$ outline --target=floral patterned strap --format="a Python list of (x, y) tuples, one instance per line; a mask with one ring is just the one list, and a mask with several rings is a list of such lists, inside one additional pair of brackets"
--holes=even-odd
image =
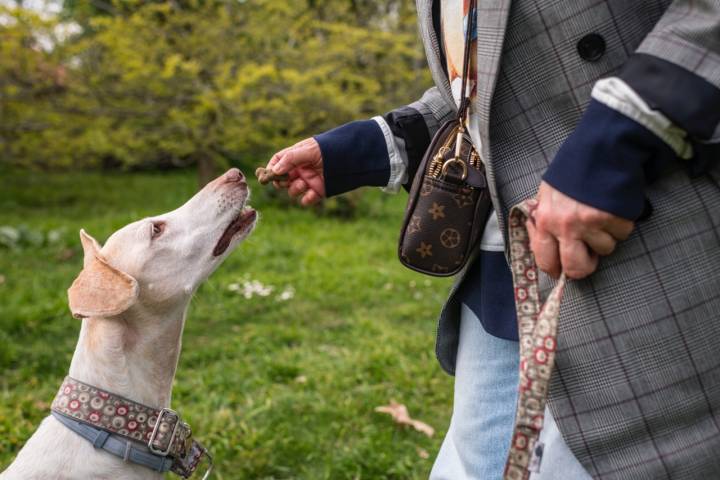
[(554, 367), (555, 353), (557, 342), (557, 327), (560, 304), (567, 277), (563, 274), (549, 295), (544, 305), (541, 305), (538, 288), (538, 269), (530, 245), (529, 235), (525, 224), (527, 220), (532, 218), (532, 213), (537, 206), (537, 201), (531, 198), (511, 209), (509, 220), (510, 252), (519, 334), (520, 358), (520, 377), (518, 401), (512, 440), (504, 474), (504, 480), (525, 480), (529, 478), (531, 461), (544, 421), (544, 413), (551, 374)]
[(204, 457), (210, 458), (206, 449), (192, 439), (192, 431), (176, 412), (169, 409), (157, 409), (147, 406), (87, 384), (68, 376), (61, 386), (51, 406), (52, 411), (75, 419), (101, 429), (146, 445), (152, 453), (161, 456), (170, 456), (174, 460), (171, 471), (186, 478), (190, 477)]

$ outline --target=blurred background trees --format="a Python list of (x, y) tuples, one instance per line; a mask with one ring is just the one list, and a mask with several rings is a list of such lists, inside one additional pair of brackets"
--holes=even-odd
[(430, 83), (416, 31), (414, 3), (410, 0), (302, 0), (290, 2), (282, 0), (168, 0), (69, 0), (57, 3), (53, 15), (28, 9), (25, 1), (0, 3), (0, 163), (41, 168), (163, 168), (196, 165), (201, 183), (212, 177), (217, 169), (231, 164), (251, 168), (274, 151), (307, 136), (354, 119), (365, 118), (416, 99)]

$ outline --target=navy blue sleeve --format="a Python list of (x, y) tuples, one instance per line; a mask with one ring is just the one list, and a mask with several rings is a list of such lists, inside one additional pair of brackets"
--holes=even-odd
[(641, 216), (645, 207), (644, 187), (647, 179), (676, 159), (676, 154), (667, 144), (647, 128), (609, 107), (592, 99), (576, 129), (563, 144), (543, 177), (544, 181), (565, 194), (583, 203), (624, 218), (634, 220)]
[[(650, 181), (676, 156), (671, 148), (645, 127), (593, 99), (579, 124), (563, 145), (543, 177), (546, 182), (574, 199), (621, 217), (633, 220), (640, 216), (645, 205), (643, 191), (646, 181)], [(691, 173), (700, 173), (720, 157), (720, 143), (709, 143), (720, 122), (720, 90), (705, 79), (673, 63), (652, 55), (638, 53), (629, 58), (619, 76), (654, 110), (660, 111), (676, 125), (686, 131), (695, 155), (688, 165)]]
[(686, 131), (692, 139), (709, 140), (720, 121), (720, 90), (705, 79), (673, 63), (652, 55), (637, 53), (630, 57), (625, 64), (619, 76), (628, 85), (653, 109), (661, 112), (676, 125)]
[(408, 181), (402, 186), (409, 192), (413, 180), (426, 151), (429, 147), (431, 140), (429, 131), (422, 114), (414, 108), (406, 106), (392, 111), (384, 115), (383, 117), (394, 136), (403, 140), (407, 163)]
[(720, 89), (702, 77), (691, 72), (676, 64), (653, 55), (637, 53), (629, 58), (619, 76), (627, 84), (653, 109), (661, 112), (676, 125), (686, 131), (693, 146), (693, 157), (688, 166), (691, 174), (700, 174), (717, 162), (720, 157), (720, 143), (717, 138), (712, 139), (720, 123)]
[(326, 196), (331, 197), (364, 186), (385, 186), (389, 180), (390, 174), (390, 163), (385, 138), (380, 126), (373, 120), (351, 122), (313, 137), (318, 142), (322, 154)]

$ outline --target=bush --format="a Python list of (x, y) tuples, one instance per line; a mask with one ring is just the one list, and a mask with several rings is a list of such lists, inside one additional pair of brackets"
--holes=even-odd
[[(66, 3), (65, 19), (43, 20), (23, 9), (5, 9), (0, 12), (8, 21), (0, 23), (0, 105), (3, 120), (0, 131), (6, 157), (16, 164), (49, 167), (121, 166), (128, 167), (186, 166), (194, 163), (211, 172), (213, 165), (236, 164), (248, 168), (247, 159), (262, 158), (295, 141), (353, 119), (367, 117), (415, 99), (430, 82), (416, 35), (414, 10), (410, 0), (386, 2), (260, 0), (251, 2), (209, 1), (116, 1), (100, 10), (78, 1)], [(72, 36), (59, 33), (75, 30)]]

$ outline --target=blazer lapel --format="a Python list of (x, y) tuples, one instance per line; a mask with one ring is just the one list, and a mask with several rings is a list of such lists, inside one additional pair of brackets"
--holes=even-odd
[(445, 67), (442, 63), (440, 49), (440, 44), (434, 27), (433, 18), (433, 0), (416, 0), (419, 28), (426, 54), (427, 61), (434, 81), (440, 92), (445, 102), (456, 110), (456, 106), (452, 96), (451, 90)]
[(501, 204), (498, 197), (493, 166), (493, 160), (490, 155), (489, 136), (490, 113), (495, 86), (499, 71), (504, 38), (511, 0), (478, 0), (478, 6), (477, 31), (478, 35), (477, 64), (478, 71), (477, 82), (477, 94), (474, 106), (479, 116), (479, 122), (481, 146), (481, 153), (486, 169), (489, 190), (498, 215), (499, 224), (502, 232), (506, 237), (505, 220), (505, 215), (501, 208), (496, 208)]

